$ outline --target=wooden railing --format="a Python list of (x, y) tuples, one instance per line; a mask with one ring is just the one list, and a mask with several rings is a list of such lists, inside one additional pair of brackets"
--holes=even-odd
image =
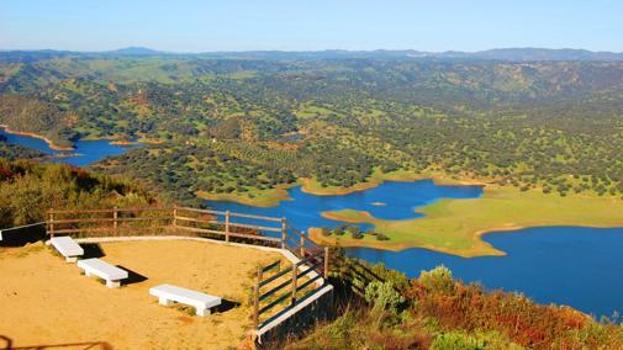
[[(171, 233), (220, 239), (228, 242), (232, 240), (254, 243), (260, 243), (271, 246), (286, 248), (287, 232), (285, 218), (279, 218), (221, 211), (183, 207), (162, 208), (158, 207), (146, 208), (122, 208), (75, 210), (49, 210), (46, 224), (48, 236), (63, 235), (78, 237), (114, 236), (127, 235), (154, 235)], [(259, 220), (261, 224), (252, 224), (241, 222), (241, 219)]]
[(259, 329), (262, 325), (296, 305), (321, 287), (328, 275), (328, 248), (324, 248), (291, 265), (284, 269), (280, 269), (280, 260), (263, 266), (259, 266), (257, 270), (256, 283), (253, 290), (253, 321), (255, 329)]
[(143, 230), (152, 229), (156, 227), (166, 226), (171, 219), (169, 213), (171, 209), (165, 208), (151, 207), (145, 208), (115, 208), (106, 209), (66, 210), (58, 210), (52, 209), (47, 212), (46, 228), (47, 232), (52, 238), (56, 235), (67, 235), (77, 237), (91, 237), (105, 235), (111, 235), (115, 236), (126, 233), (126, 231), (132, 231), (136, 234), (144, 233)]
[[(285, 226), (285, 218), (279, 218), (238, 213), (227, 211), (220, 211), (182, 207), (175, 207), (173, 210), (173, 220), (172, 225), (176, 230), (193, 233), (201, 235), (207, 235), (212, 238), (222, 239), (228, 242), (233, 239), (242, 240), (248, 242), (262, 242), (266, 245), (279, 247), (283, 247), (286, 233)], [(252, 224), (241, 222), (238, 219), (249, 219), (260, 221), (262, 224)]]

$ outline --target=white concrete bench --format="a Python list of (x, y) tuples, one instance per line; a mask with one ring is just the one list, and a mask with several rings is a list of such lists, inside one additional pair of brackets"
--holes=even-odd
[(155, 296), (159, 298), (159, 303), (166, 306), (171, 304), (171, 302), (176, 302), (192, 306), (196, 309), (196, 315), (201, 316), (210, 315), (210, 308), (220, 305), (222, 301), (222, 298), (210, 295), (167, 284), (163, 284), (150, 288), (149, 292), (151, 296)]
[(84, 255), (84, 251), (71, 237), (67, 236), (63, 236), (61, 237), (54, 237), (50, 239), (50, 243), (60, 254), (64, 256), (67, 262), (75, 262), (79, 256)]
[(86, 276), (90, 277), (94, 275), (102, 279), (106, 280), (106, 286), (109, 288), (116, 288), (120, 287), (121, 283), (120, 281), (128, 278), (128, 272), (124, 270), (96, 258), (91, 259), (81, 260), (77, 262), (78, 267), (84, 270)]

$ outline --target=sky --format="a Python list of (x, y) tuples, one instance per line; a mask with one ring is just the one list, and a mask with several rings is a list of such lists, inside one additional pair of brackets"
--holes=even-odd
[(100, 51), (132, 46), (141, 46), (165, 51), (186, 52), (264, 50), (286, 50), (291, 51), (337, 49), (358, 50), (391, 49), (411, 49), (425, 51), (476, 51), (494, 48), (519, 47), (580, 48), (598, 51), (623, 51), (623, 0), (377, 0), (221, 0), (0, 0), (0, 49), (60, 49), (82, 51)]

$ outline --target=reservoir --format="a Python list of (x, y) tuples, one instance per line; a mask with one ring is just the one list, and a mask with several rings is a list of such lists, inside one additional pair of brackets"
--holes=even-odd
[(125, 153), (128, 149), (135, 146), (125, 146), (113, 145), (107, 140), (90, 140), (92, 141), (79, 140), (74, 143), (74, 150), (68, 151), (60, 151), (52, 149), (47, 142), (41, 139), (33, 137), (9, 133), (0, 127), (0, 135), (6, 137), (6, 142), (12, 144), (16, 144), (33, 149), (37, 150), (43, 153), (51, 156), (52, 161), (57, 162), (61, 162), (76, 166), (86, 166), (110, 156), (119, 155)]
[[(508, 254), (502, 257), (489, 256), (485, 257), (467, 258), (416, 248), (397, 252), (366, 248), (346, 248), (346, 254), (375, 263), (384, 263), (387, 267), (401, 271), (410, 277), (417, 277), (421, 271), (444, 265), (452, 270), (455, 277), (466, 282), (477, 282), (489, 289), (500, 289), (519, 292), (540, 303), (552, 303), (570, 305), (582, 311), (597, 316), (611, 316), (613, 312), (623, 310), (623, 260), (620, 255), (623, 250), (623, 228), (604, 229), (580, 227), (534, 227), (510, 232), (489, 233), (483, 237), (486, 241)], [(415, 210), (443, 198), (465, 199), (481, 197), (482, 189), (477, 186), (441, 186), (428, 179), (414, 182), (386, 182), (373, 189), (341, 196), (318, 196), (305, 193), (298, 186), (290, 190), (291, 201), (282, 201), (278, 207), (262, 208), (227, 202), (211, 201), (206, 204), (215, 209), (270, 216), (287, 217), (290, 224), (301, 231), (312, 227), (335, 227), (342, 223), (323, 218), (321, 212), (330, 210), (351, 209), (368, 211), (378, 218), (396, 220), (421, 217)], [(364, 224), (361, 229), (372, 229), (369, 224)]]

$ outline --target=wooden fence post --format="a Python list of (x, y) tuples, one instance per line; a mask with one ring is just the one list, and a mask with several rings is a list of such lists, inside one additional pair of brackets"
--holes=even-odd
[(174, 205), (173, 210), (173, 226), (176, 230), (177, 226), (177, 205)]
[(282, 217), (281, 222), (281, 236), (282, 234), (281, 241), (281, 249), (285, 249), (286, 248), (287, 230), (287, 222), (285, 217)]
[(114, 235), (117, 236), (118, 234), (118, 210), (117, 206), (114, 206), (113, 209), (113, 227)]
[(51, 209), (49, 213), (49, 230), (50, 238), (53, 238), (54, 236), (54, 216), (53, 209)]
[(262, 266), (258, 266), (257, 275), (257, 279), (256, 283), (254, 287), (254, 308), (253, 319), (254, 327), (257, 329), (259, 326), (259, 295), (260, 283), (262, 279), (263, 275)]
[(225, 241), (228, 242), (229, 242), (230, 238), (229, 236), (230, 232), (230, 220), (231, 214), (229, 210), (227, 210), (225, 214)]
[(300, 237), (300, 254), (302, 259), (306, 258), (305, 257), (305, 238), (303, 234), (301, 232)]
[(292, 264), (292, 288), (291, 305), (293, 305), (296, 303), (297, 283), (297, 266), (296, 264)]
[(324, 247), (324, 277), (325, 281), (327, 280), (329, 272), (329, 247)]

